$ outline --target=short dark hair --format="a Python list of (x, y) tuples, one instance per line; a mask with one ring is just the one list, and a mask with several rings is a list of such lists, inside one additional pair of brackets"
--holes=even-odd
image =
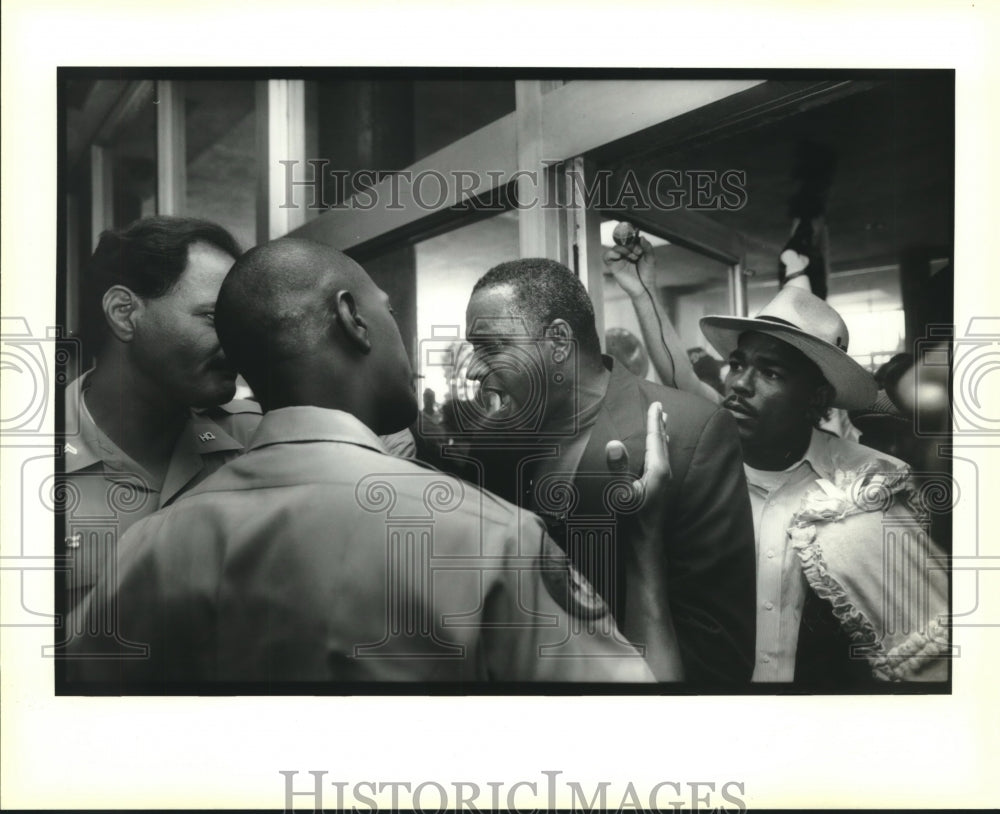
[(509, 285), (513, 288), (516, 308), (539, 326), (545, 326), (558, 318), (564, 319), (570, 326), (581, 350), (588, 355), (600, 355), (600, 344), (596, 328), (593, 305), (585, 288), (573, 272), (561, 263), (543, 258), (528, 258), (501, 263), (495, 266), (476, 282), (472, 293), (490, 287)]
[(196, 242), (205, 242), (236, 258), (242, 254), (239, 245), (230, 233), (220, 225), (201, 219), (171, 216), (153, 216), (138, 220), (121, 230), (103, 231), (93, 255), (84, 270), (82, 285), (82, 334), (89, 351), (96, 354), (108, 333), (102, 303), (106, 290), (116, 285), (124, 285), (140, 297), (154, 299), (165, 295), (174, 287), (187, 265), (189, 247)]
[(831, 418), (832, 404), (836, 391), (824, 375), (819, 366), (797, 348), (793, 348), (796, 354), (801, 358), (803, 374), (807, 380), (809, 388), (822, 396), (820, 402), (807, 406), (807, 412), (812, 426), (818, 428)]

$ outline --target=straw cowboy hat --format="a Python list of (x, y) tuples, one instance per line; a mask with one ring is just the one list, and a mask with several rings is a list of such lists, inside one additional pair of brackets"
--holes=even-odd
[(823, 300), (801, 288), (786, 285), (754, 318), (717, 315), (703, 317), (700, 321), (701, 330), (706, 338), (725, 359), (737, 348), (740, 335), (749, 331), (765, 334), (793, 346), (816, 364), (836, 393), (831, 406), (859, 410), (868, 406), (876, 399), (877, 386), (873, 376), (847, 354), (849, 335), (846, 324), (839, 314)]

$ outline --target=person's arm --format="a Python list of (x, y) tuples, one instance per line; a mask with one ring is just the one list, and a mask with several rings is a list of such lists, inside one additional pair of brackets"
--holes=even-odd
[(616, 246), (605, 252), (603, 260), (620, 286), (629, 297), (635, 310), (650, 359), (663, 383), (705, 398), (719, 404), (722, 398), (713, 388), (700, 380), (695, 373), (681, 339), (673, 325), (656, 301), (653, 284), (655, 259), (652, 247), (645, 238), (640, 238), (639, 246)]

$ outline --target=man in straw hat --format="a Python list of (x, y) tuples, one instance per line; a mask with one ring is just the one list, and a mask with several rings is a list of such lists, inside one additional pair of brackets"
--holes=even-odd
[(901, 461), (817, 429), (830, 407), (863, 408), (875, 401), (875, 380), (847, 354), (849, 332), (841, 316), (823, 300), (798, 287), (785, 287), (755, 318), (710, 315), (701, 319), (702, 333), (729, 362), (723, 405), (737, 421), (754, 518), (757, 547), (757, 608), (755, 682), (788, 682), (813, 689), (858, 688), (875, 681), (946, 680), (949, 649), (946, 622), (948, 587), (945, 556), (928, 536), (909, 479), (909, 470)]

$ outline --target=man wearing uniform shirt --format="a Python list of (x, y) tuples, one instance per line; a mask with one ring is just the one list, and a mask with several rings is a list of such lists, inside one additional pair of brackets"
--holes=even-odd
[[(64, 396), (67, 425), (79, 428), (64, 444), (64, 480), (71, 505), (63, 544), (67, 559), (67, 608), (74, 607), (92, 587), (100, 570), (113, 559), (114, 543), (136, 521), (165, 506), (244, 450), (262, 415), (256, 401), (234, 398), (236, 376), (220, 347), (214, 327), (215, 302), (223, 279), (240, 251), (233, 237), (219, 225), (196, 219), (160, 216), (139, 220), (121, 232), (104, 232), (88, 268), (84, 285), (86, 338), (97, 354), (96, 366), (69, 385)], [(405, 429), (382, 440), (391, 454), (412, 458), (416, 451), (410, 430)], [(108, 526), (116, 530), (110, 539), (97, 530)], [(104, 518), (104, 527), (92, 521)]]
[(85, 272), (83, 298), (85, 347), (96, 359), (96, 366), (68, 386), (65, 396), (66, 423), (79, 431), (65, 439), (62, 476), (67, 504), (64, 549), (67, 560), (67, 609), (77, 605), (113, 557), (116, 540), (136, 521), (165, 506), (241, 452), (260, 419), (260, 408), (252, 401), (231, 401), (235, 392), (235, 373), (225, 359), (214, 329), (215, 301), (223, 279), (240, 251), (231, 234), (216, 224), (190, 218), (151, 217), (136, 222), (120, 232), (105, 231)]
[[(119, 608), (118, 641), (148, 646), (148, 657), (122, 660), (87, 659), (86, 642), (76, 643), (71, 663), (76, 680), (106, 682), (123, 689), (221, 681), (271, 686), (276, 682), (543, 680), (645, 681), (651, 678), (644, 661), (617, 631), (600, 599), (568, 564), (537, 518), (447, 475), (386, 454), (378, 435), (398, 431), (414, 420), (417, 408), (409, 361), (386, 296), (354, 261), (322, 244), (285, 239), (254, 249), (237, 261), (219, 293), (216, 324), (225, 349), (261, 401), (265, 415), (248, 451), (155, 515), (137, 523), (123, 541), (113, 584), (94, 592), (78, 613), (104, 618), (110, 606)], [(655, 460), (641, 483), (652, 494), (668, 469), (660, 414), (650, 411), (650, 438)], [(664, 656), (679, 663), (676, 648)]]
[(862, 408), (876, 397), (875, 379), (847, 354), (849, 335), (842, 317), (824, 301), (804, 290), (788, 285), (755, 318), (708, 316), (701, 319), (702, 333), (729, 362), (723, 405), (733, 414), (739, 428), (756, 532), (757, 550), (757, 590), (755, 682), (783, 682), (814, 690), (860, 688), (887, 681), (943, 680), (947, 678), (948, 634), (947, 628), (948, 592), (945, 558), (918, 517), (908, 468), (899, 460), (817, 429), (830, 407)]

